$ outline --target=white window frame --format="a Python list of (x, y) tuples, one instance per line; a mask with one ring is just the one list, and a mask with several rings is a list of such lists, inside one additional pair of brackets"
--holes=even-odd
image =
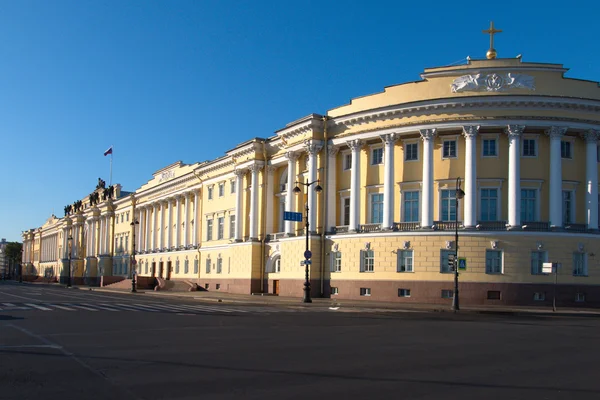
[[(574, 157), (574, 153), (575, 147), (574, 138), (564, 136), (561, 140), (561, 159), (564, 160), (572, 160)], [(567, 157), (563, 157), (562, 154), (562, 145), (563, 141), (565, 143), (569, 143), (569, 153), (570, 153)]]
[(276, 273), (280, 273), (281, 271), (281, 257), (277, 257), (274, 262), (274, 266), (273, 266), (275, 274)]
[[(482, 133), (480, 143), (481, 141), (481, 157), (484, 158), (498, 158), (499, 156), (499, 135), (493, 134), (483, 134)], [(485, 155), (484, 152), (484, 141), (487, 140), (494, 140), (495, 148), (495, 155)]]
[(333, 295), (339, 295), (339, 288), (337, 287), (330, 287), (330, 294)]
[(224, 216), (219, 216), (217, 219), (217, 240), (221, 240), (224, 239), (224, 226), (225, 220)]
[[(383, 198), (384, 197), (384, 193), (380, 192), (371, 192), (373, 193), (369, 193), (368, 200), (369, 220), (368, 218), (369, 223), (375, 224), (378, 223), (380, 224), (383, 223), (383, 216), (384, 212), (385, 202)], [(381, 222), (373, 222), (373, 196), (375, 196), (376, 195), (381, 195), (382, 197), (381, 205), (382, 209)]]
[(331, 263), (330, 272), (334, 273), (338, 273), (342, 271), (341, 269), (342, 267), (342, 252), (338, 250), (339, 251), (332, 251), (331, 254)]
[(216, 272), (217, 274), (221, 274), (222, 273), (223, 259), (220, 255), (217, 259), (216, 268)]
[[(477, 205), (479, 215), (478, 216), (479, 221), (483, 221), (482, 214), (483, 210), (482, 203), (482, 190), (494, 189), (497, 191), (496, 206), (496, 221), (501, 221), (501, 199), (502, 197), (501, 186), (484, 186), (479, 188), (478, 193), (478, 201)], [(487, 222), (493, 222), (491, 221), (484, 221)], [(460, 204), (459, 207), (460, 209)]]
[(411, 297), (411, 290), (409, 289), (403, 288), (399, 288), (398, 291), (398, 297)]
[(207, 189), (208, 190), (207, 194), (207, 198), (208, 200), (212, 200), (214, 196), (214, 185), (209, 185)]
[[(396, 265), (398, 273), (414, 273), (414, 251), (411, 249), (398, 249), (397, 252), (397, 265)], [(408, 267), (406, 261), (410, 259), (410, 264)]]
[[(403, 140), (403, 155), (404, 162), (416, 162), (420, 161), (420, 147), (419, 139), (412, 139), (408, 140)], [(407, 159), (408, 152), (407, 149), (408, 145), (416, 145), (416, 159)]]
[(374, 265), (375, 257), (374, 250), (370, 249), (368, 250), (360, 250), (360, 272), (365, 273), (373, 273), (374, 271)]
[(360, 290), (360, 296), (371, 296), (371, 288), (365, 288), (361, 287)]
[(212, 217), (207, 219), (206, 232), (206, 240), (209, 241), (213, 240), (213, 233), (214, 225)]
[(575, 298), (575, 302), (584, 302), (586, 301), (585, 296), (586, 298), (585, 293), (581, 292), (576, 292)]
[[(536, 198), (535, 211), (534, 219), (531, 221), (522, 219), (521, 217), (521, 222), (535, 222), (540, 220), (540, 209), (541, 205), (540, 196), (540, 189), (538, 188), (521, 186), (519, 190), (534, 190), (536, 194)], [(522, 194), (521, 192), (521, 200), (523, 199)], [(519, 205), (521, 209), (522, 209), (522, 205)]]
[[(504, 250), (486, 249), (485, 252), (485, 273), (489, 275), (500, 275), (504, 274)], [(489, 268), (488, 267), (488, 254), (498, 254), (500, 255), (499, 259), (500, 263), (499, 267), (499, 271), (494, 271)]]
[(210, 258), (206, 258), (205, 263), (205, 273), (210, 275), (212, 267), (212, 262)]
[[(384, 149), (382, 144), (378, 144), (376, 145), (371, 145), (370, 148), (370, 157), (369, 164), (372, 166), (378, 166), (383, 165), (384, 161)], [(380, 161), (382, 162), (375, 163), (376, 159), (375, 158), (375, 152), (381, 150), (381, 157)]]
[[(588, 267), (588, 257), (587, 253), (583, 252), (573, 252), (572, 257), (572, 275), (574, 276), (583, 277), (587, 277), (589, 272)], [(580, 258), (581, 256), (583, 265), (581, 267), (581, 271), (577, 268), (576, 263), (579, 262), (575, 259), (576, 257)]]
[(350, 171), (352, 166), (352, 155), (351, 151), (346, 151), (342, 152), (342, 170), (345, 171)]
[[(442, 139), (442, 146), (441, 150), (442, 160), (451, 159), (458, 159), (459, 157), (458, 145), (459, 145), (458, 137), (456, 136), (444, 136)], [(453, 156), (447, 155), (444, 154), (445, 150), (445, 144), (448, 142), (454, 142), (455, 149), (455, 153)]]
[[(537, 158), (539, 154), (539, 135), (529, 134), (525, 134), (521, 139), (521, 152), (520, 156), (523, 158)], [(534, 142), (535, 150), (535, 155), (525, 155), (525, 150), (524, 141), (526, 140), (531, 140)]]
[[(438, 220), (446, 222), (454, 222), (454, 219), (445, 220), (443, 217), (443, 210), (442, 203), (443, 199), (442, 194), (445, 191), (455, 191), (456, 196), (456, 189), (451, 187), (441, 187), (441, 184), (438, 190)], [(457, 220), (462, 222), (461, 205), (459, 201), (457, 210), (455, 211), (457, 216)], [(456, 205), (455, 197), (450, 197), (451, 201), (451, 207)]]
[(533, 299), (533, 301), (544, 301), (546, 300), (546, 296), (545, 292), (534, 292)]
[(340, 224), (341, 226), (345, 226), (349, 225), (350, 215), (352, 211), (350, 208), (350, 204), (348, 206), (349, 208), (348, 223), (344, 223), (345, 209), (345, 204), (344, 204), (346, 199), (350, 202), (350, 196), (344, 193), (340, 198), (340, 211), (341, 209), (340, 216)]
[[(421, 189), (409, 190), (411, 189), (403, 189), (400, 194), (401, 216), (401, 221), (404, 222), (420, 222), (420, 217), (422, 213), (422, 202), (421, 200), (422, 196)], [(418, 213), (417, 220), (415, 221), (406, 221), (405, 193), (412, 193), (417, 191), (418, 195)]]
[[(563, 189), (561, 195), (561, 208), (562, 224), (563, 226), (575, 223), (576, 211), (576, 191), (573, 189)], [(564, 198), (564, 192), (570, 193), (570, 203), (571, 208), (570, 209), (569, 215), (570, 223), (564, 220), (565, 213), (564, 209), (565, 205)]]
[(219, 197), (224, 197), (225, 193), (225, 182), (220, 182), (218, 185), (218, 193)]
[(230, 194), (232, 194), (236, 193), (236, 181), (235, 179), (231, 179), (230, 182)]
[[(542, 265), (544, 262), (548, 262), (548, 252), (544, 250), (535, 250), (530, 252), (530, 261), (531, 275), (543, 275), (542, 269)], [(542, 255), (537, 259), (538, 266), (534, 268), (534, 258), (534, 254)]]
[(441, 298), (446, 299), (452, 299), (454, 296), (454, 291), (450, 289), (442, 289), (441, 292)]

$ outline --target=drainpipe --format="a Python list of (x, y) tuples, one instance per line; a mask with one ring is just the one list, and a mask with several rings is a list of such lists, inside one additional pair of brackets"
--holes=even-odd
[(328, 116), (323, 116), (322, 118), (324, 126), (323, 130), (324, 132), (324, 144), (323, 149), (324, 153), (323, 174), (322, 178), (323, 184), (323, 196), (321, 196), (321, 206), (323, 211), (322, 216), (321, 241), (320, 264), (320, 297), (324, 297), (324, 280), (325, 246), (326, 235), (328, 215), (327, 204), (327, 198), (329, 190), (327, 181), (329, 165), (328, 164), (329, 160), (328, 153), (328, 141), (327, 122), (329, 118)]
[(260, 292), (264, 294), (265, 259), (266, 243), (266, 238), (267, 234), (266, 229), (266, 214), (270, 211), (266, 209), (266, 198), (268, 191), (268, 167), (267, 158), (266, 139), (262, 139), (262, 144), (264, 164), (263, 175), (263, 185), (262, 208), (263, 212), (261, 218), (262, 231), (261, 240), (261, 252), (260, 275)]

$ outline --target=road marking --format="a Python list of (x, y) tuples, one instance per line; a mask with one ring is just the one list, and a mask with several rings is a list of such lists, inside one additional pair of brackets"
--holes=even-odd
[(35, 299), (27, 297), (16, 295), (0, 291), (0, 294), (4, 294), (10, 296), (27, 300), (32, 301), (37, 301), (37, 299)]
[(0, 345), (0, 349), (27, 348), (47, 348), (60, 349), (63, 347), (56, 345)]
[(15, 304), (11, 303), (1, 303), (5, 306), (10, 307), (15, 307)]
[(76, 311), (75, 309), (67, 307), (61, 305), (53, 304), (47, 304), (50, 306), (60, 309), (70, 311)]
[(87, 310), (94, 312), (97, 312), (98, 310), (93, 308), (82, 305), (76, 304), (72, 304), (68, 303), (67, 305), (68, 305), (72, 307), (79, 308)]
[(129, 305), (118, 303), (114, 303), (117, 305), (121, 307), (122, 308), (128, 309), (128, 311), (132, 311), (137, 312), (141, 311), (140, 309), (133, 307)]
[(119, 312), (120, 310), (106, 306), (95, 304), (94, 306), (103, 310), (114, 312)]
[(41, 310), (46, 311), (52, 311), (52, 309), (45, 307), (41, 306), (31, 303), (23, 303), (27, 306)]

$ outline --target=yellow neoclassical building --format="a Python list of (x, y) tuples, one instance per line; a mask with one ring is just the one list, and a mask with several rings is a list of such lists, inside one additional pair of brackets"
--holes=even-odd
[[(302, 297), (305, 278), (305, 221), (286, 221), (284, 211), (306, 214), (308, 208), (311, 294), (316, 297), (450, 304), (454, 291), (453, 260), (458, 246), (460, 299), (462, 304), (551, 304), (555, 278), (559, 304), (600, 306), (600, 270), (598, 168), (598, 140), (600, 132), (600, 89), (598, 83), (564, 77), (567, 69), (559, 64), (531, 63), (518, 58), (498, 58), (492, 48), (485, 59), (470, 59), (466, 64), (425, 69), (418, 81), (386, 87), (382, 92), (357, 98), (322, 115), (313, 114), (292, 122), (268, 137), (250, 139), (215, 160), (188, 165), (177, 162), (154, 173), (149, 181), (133, 192), (125, 192), (116, 184), (110, 194), (102, 185), (68, 209), (63, 219), (53, 216), (39, 228), (23, 232), (25, 270), (28, 275), (64, 279), (70, 266), (75, 283), (100, 284), (130, 277), (134, 250), (138, 276), (153, 284), (185, 281), (211, 291), (265, 293)], [(560, 263), (557, 276), (543, 272), (543, 262)]]

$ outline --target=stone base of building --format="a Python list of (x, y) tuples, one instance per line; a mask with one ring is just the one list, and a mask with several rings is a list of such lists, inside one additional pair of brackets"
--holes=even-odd
[[(334, 299), (343, 299), (405, 303), (436, 304), (451, 306), (454, 287), (453, 281), (442, 282), (416, 281), (339, 281), (325, 282), (325, 291), (324, 296)], [(460, 282), (459, 287), (459, 297), (461, 305), (481, 306), (552, 306), (554, 289), (554, 284), (500, 283), (488, 283)], [(589, 307), (600, 308), (600, 286), (592, 285), (557, 284), (556, 289), (556, 301), (557, 307)], [(331, 295), (333, 287), (338, 294)]]
[(215, 277), (203, 277), (198, 279), (190, 279), (189, 281), (197, 283), (200, 290), (219, 291), (230, 293), (244, 294), (248, 294), (260, 292), (260, 279), (231, 279)]

